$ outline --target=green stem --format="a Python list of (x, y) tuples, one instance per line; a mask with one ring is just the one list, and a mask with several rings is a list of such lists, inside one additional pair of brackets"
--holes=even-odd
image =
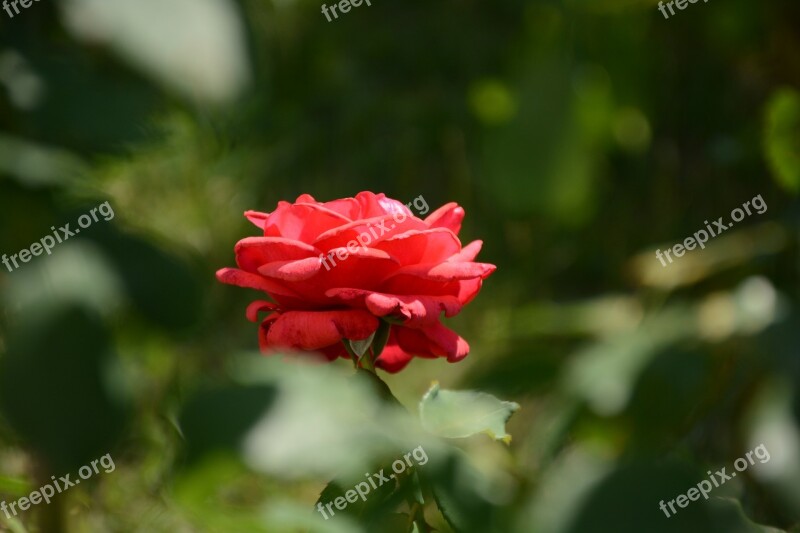
[(374, 362), (377, 357), (373, 356), (372, 347), (369, 350), (369, 355), (361, 358), (361, 364), (363, 368), (376, 375), (376, 371), (375, 369)]

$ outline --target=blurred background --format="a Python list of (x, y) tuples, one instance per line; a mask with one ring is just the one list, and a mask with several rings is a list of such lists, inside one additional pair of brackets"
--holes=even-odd
[[(469, 341), (472, 354), (460, 364), (418, 359), (399, 375), (380, 374), (411, 413), (434, 379), (447, 388), (483, 390), (523, 406), (509, 421), (510, 445), (480, 435), (450, 443), (460, 449), (430, 474), (447, 497), (426, 508), (427, 521), (442, 531), (521, 532), (734, 532), (800, 531), (800, 92), (800, 4), (793, 0), (699, 2), (665, 20), (652, 0), (371, 1), (328, 23), (318, 2), (303, 0), (41, 0), (12, 17), (0, 10), (0, 253), (14, 254), (107, 200), (116, 213), (12, 272), (0, 266), (0, 499), (9, 502), (110, 452), (117, 468), (13, 518), (0, 514), (0, 531), (170, 532), (410, 531), (381, 508), (322, 521), (313, 505), (343, 457), (365, 459), (348, 467), (357, 475), (378, 470), (365, 439), (353, 443), (339, 434), (370, 396), (349, 396), (347, 360), (299, 377), (258, 365), (256, 326), (244, 320), (244, 309), (257, 293), (220, 285), (213, 272), (233, 263), (233, 244), (254, 231), (241, 214), (248, 209), (269, 211), (304, 192), (326, 201), (372, 189), (407, 203), (422, 195), (432, 209), (454, 200), (467, 210), (461, 241), (485, 240), (480, 260), (499, 266), (477, 299), (448, 324)], [(759, 194), (768, 207), (666, 268), (654, 256)], [(762, 443), (771, 456), (668, 519), (658, 501), (669, 501)], [(267, 428), (268, 447), (253, 447), (254, 427)], [(379, 429), (381, 413), (365, 410)]]

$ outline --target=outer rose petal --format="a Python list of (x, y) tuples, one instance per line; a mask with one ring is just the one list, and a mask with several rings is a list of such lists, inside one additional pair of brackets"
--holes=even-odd
[(465, 215), (464, 209), (460, 207), (457, 203), (451, 202), (441, 207), (428, 216), (424, 221), (432, 228), (447, 228), (457, 235), (461, 228), (461, 224)]
[(305, 193), (297, 197), (297, 198), (294, 203), (318, 203), (314, 198), (312, 195)]
[(391, 373), (396, 373), (406, 367), (413, 358), (413, 355), (406, 352), (398, 345), (393, 333), (392, 332), (386, 346), (380, 356), (375, 362), (375, 366)]
[(305, 350), (318, 350), (338, 342), (343, 339), (362, 340), (370, 336), (378, 327), (378, 319), (366, 311), (356, 310), (307, 311), (289, 311), (280, 314), (276, 313), (267, 317), (262, 325), (265, 337), (265, 344), (271, 349), (287, 348)]
[(245, 217), (252, 223), (258, 227), (263, 230), (267, 220), (270, 214), (251, 210), (244, 212)]
[(473, 262), (482, 248), (483, 241), (479, 240), (476, 240), (463, 247), (463, 249), (458, 253), (448, 258), (447, 262)]
[(391, 316), (407, 320), (409, 325), (418, 326), (437, 322), (442, 312), (449, 317), (458, 314), (462, 308), (456, 296), (398, 295), (385, 294), (366, 290), (346, 288), (342, 289), (332, 289), (326, 292), (326, 296), (332, 297), (350, 306), (356, 305), (364, 307), (377, 317)]
[(273, 278), (290, 282), (301, 281), (311, 278), (319, 272), (321, 268), (321, 262), (319, 258), (315, 257), (308, 258), (295, 261), (277, 261), (263, 265), (258, 268), (258, 273), (268, 278)]
[(249, 237), (239, 241), (234, 248), (237, 263), (240, 268), (249, 272), (256, 272), (260, 266), (277, 261), (289, 261), (303, 259), (319, 255), (319, 250), (308, 244), (295, 240), (278, 237)]
[(490, 264), (466, 262), (445, 262), (434, 264), (424, 264), (410, 265), (397, 270), (390, 277), (398, 275), (409, 275), (432, 281), (448, 281), (465, 280), (477, 278), (484, 279), (496, 270), (496, 266)]
[(396, 334), (399, 346), (405, 351), (424, 357), (446, 356), (449, 362), (458, 362), (467, 356), (469, 352), (469, 346), (466, 341), (451, 330), (438, 323), (421, 329), (397, 328)]
[(265, 310), (274, 311), (278, 308), (276, 305), (270, 302), (259, 300), (260, 301), (255, 301), (248, 305), (246, 312), (246, 316), (248, 320), (254, 323), (258, 321), (258, 312)]
[(220, 282), (233, 285), (260, 290), (268, 293), (272, 295), (280, 295), (292, 297), (297, 297), (297, 294), (280, 283), (242, 270), (231, 268), (223, 268), (216, 273), (216, 277)]

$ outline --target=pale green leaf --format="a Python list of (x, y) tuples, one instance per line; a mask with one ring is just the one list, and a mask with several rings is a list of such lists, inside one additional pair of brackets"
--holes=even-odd
[(520, 407), (517, 403), (500, 400), (489, 394), (475, 391), (457, 391), (441, 390), (436, 381), (422, 399), (420, 405), (420, 414), (423, 426), (429, 431), (441, 436), (451, 438), (464, 438), (480, 433), (485, 433), (497, 440), (502, 440), (508, 444), (512, 437), (506, 433), (505, 424), (514, 412)]

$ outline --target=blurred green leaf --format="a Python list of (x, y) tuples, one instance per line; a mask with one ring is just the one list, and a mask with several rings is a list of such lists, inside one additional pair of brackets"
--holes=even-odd
[(119, 275), (130, 299), (139, 311), (154, 324), (161, 327), (178, 330), (187, 328), (195, 322), (200, 313), (202, 297), (201, 285), (195, 272), (184, 261), (165, 251), (141, 237), (120, 232), (106, 225), (95, 228), (90, 237), (100, 243)]
[(263, 416), (274, 404), (277, 393), (276, 386), (266, 385), (231, 386), (200, 391), (194, 394), (184, 407), (179, 422), (180, 428), (186, 443), (187, 459), (192, 462), (215, 452), (239, 453), (246, 435), (259, 418)]
[(5, 476), (0, 476), (0, 494), (6, 494), (13, 495), (18, 497), (30, 494), (32, 488), (30, 483), (26, 480), (22, 479)]
[(568, 520), (568, 526), (563, 531), (571, 533), (598, 533), (610, 531), (617, 533), (640, 533), (645, 530), (651, 533), (672, 533), (676, 531), (712, 531), (713, 521), (709, 515), (707, 500), (694, 501), (668, 518), (658, 506), (662, 500), (668, 501), (696, 486), (701, 477), (691, 469), (681, 465), (660, 466), (645, 463), (620, 466), (598, 482)]
[(382, 529), (368, 530), (358, 524), (348, 516), (337, 511), (337, 515), (326, 520), (317, 512), (310, 513), (307, 505), (301, 504), (287, 498), (282, 498), (275, 501), (269, 502), (263, 514), (264, 520), (268, 526), (270, 532), (303, 533), (370, 533), (370, 531), (383, 531)]
[(84, 162), (67, 150), (49, 146), (44, 146), (8, 135), (0, 134), (0, 176), (7, 174), (13, 176), (22, 183), (32, 187), (37, 187), (45, 185), (63, 185), (75, 179), (80, 172), (85, 171)]
[[(243, 452), (246, 462), (254, 469), (285, 478), (295, 479), (312, 476), (333, 479), (344, 473), (370, 471), (375, 465), (422, 445), (429, 455), (439, 455), (444, 445), (425, 433), (413, 417), (394, 403), (384, 401), (374, 384), (360, 372), (348, 371), (334, 365), (315, 365), (303, 360), (283, 361), (278, 357), (255, 356), (250, 358), (238, 358), (232, 366), (232, 373), (242, 383), (259, 383), (276, 387), (277, 397), (274, 406), (255, 423), (245, 438)], [(314, 439), (306, 438), (313, 427)]]
[(784, 530), (757, 524), (747, 517), (742, 507), (741, 502), (732, 498), (712, 498), (709, 502), (713, 526), (710, 531), (713, 533), (785, 533)]
[(271, 533), (276, 530), (266, 523), (261, 515), (260, 509), (264, 495), (261, 490), (261, 485), (252, 473), (248, 472), (242, 463), (233, 455), (220, 453), (215, 455), (208, 455), (203, 460), (193, 464), (191, 468), (182, 471), (174, 485), (174, 497), (183, 510), (189, 514), (190, 520), (205, 531), (239, 531)]
[(764, 141), (767, 159), (775, 179), (783, 188), (794, 193), (800, 192), (800, 92), (790, 88), (785, 88), (774, 92), (766, 106), (766, 129)]
[[(245, 43), (244, 29), (235, 3), (228, 0), (148, 0), (132, 3), (121, 0), (67, 0), (63, 5), (63, 17), (66, 27), (77, 37), (89, 43), (105, 43), (127, 60), (166, 85), (198, 101), (216, 103), (229, 101), (240, 93), (248, 81), (250, 75)], [(157, 17), (151, 16), (155, 10), (159, 13)]]
[(450, 526), (460, 533), (500, 533), (509, 531), (509, 525), (505, 523), (500, 514), (501, 508), (498, 504), (494, 489), (488, 479), (471, 465), (462, 452), (454, 451), (446, 460), (436, 464), (433, 472), (425, 474), (424, 478), (431, 484), (436, 504)]
[(108, 358), (112, 349), (106, 328), (96, 315), (76, 305), (67, 305), (44, 310), (40, 309), (18, 316), (19, 326), (8, 340), (8, 354), (0, 360), (0, 406), (11, 425), (47, 462), (53, 474), (72, 471), (111, 451), (128, 420), (125, 406), (118, 403), (107, 378)]

